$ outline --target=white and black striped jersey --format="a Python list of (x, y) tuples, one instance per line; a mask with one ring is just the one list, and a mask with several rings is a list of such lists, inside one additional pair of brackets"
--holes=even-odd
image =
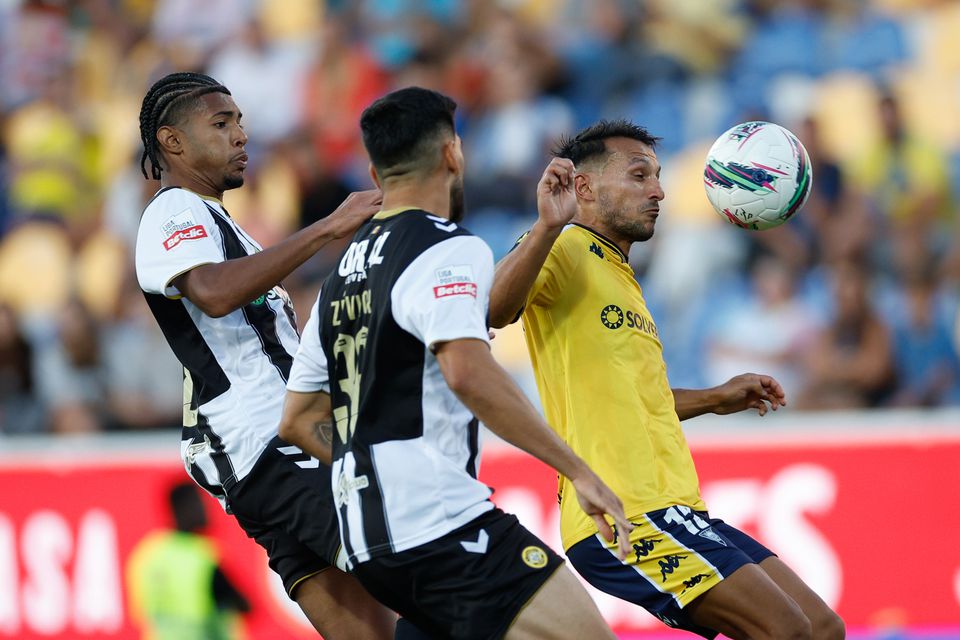
[(239, 258), (258, 252), (262, 248), (232, 220), (220, 202), (177, 187), (161, 189), (146, 207), (139, 225), (135, 260), (138, 280), (150, 308), (173, 351), (184, 367), (184, 417), (181, 452), (187, 470), (202, 487), (223, 501), (225, 490), (246, 475), (277, 430), (286, 383), (299, 341), (293, 307), (287, 294), (280, 285), (220, 319), (209, 316), (184, 297), (171, 283), (178, 276), (200, 265)]
[(478, 421), (447, 386), (431, 348), (435, 343), (461, 339), (489, 340), (487, 328), (488, 296), (493, 277), (493, 257), (488, 245), (457, 225), (419, 210), (404, 209), (380, 213), (358, 231), (339, 261), (338, 269), (327, 278), (306, 326), (287, 389), (300, 392), (329, 391), (335, 419), (332, 482), (342, 541), (352, 563), (362, 563), (374, 557), (407, 550), (433, 540), (465, 524), (492, 508), (490, 489), (476, 479), (479, 453)]

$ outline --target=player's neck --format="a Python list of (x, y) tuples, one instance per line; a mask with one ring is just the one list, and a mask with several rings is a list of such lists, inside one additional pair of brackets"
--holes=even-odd
[(418, 180), (404, 180), (386, 181), (382, 186), (383, 193), (382, 210), (386, 211), (401, 208), (410, 208), (421, 209), (441, 218), (450, 218), (450, 195), (449, 186), (446, 179), (429, 178)]
[(163, 171), (161, 178), (161, 187), (179, 187), (193, 192), (201, 196), (210, 197), (222, 201), (223, 197), (223, 191), (219, 189), (208, 180), (206, 180), (201, 176), (187, 172), (171, 170), (173, 171)]
[(592, 216), (584, 215), (579, 211), (572, 221), (597, 233), (616, 245), (625, 256), (629, 255), (633, 241), (623, 237), (614, 230), (609, 228), (598, 217)]

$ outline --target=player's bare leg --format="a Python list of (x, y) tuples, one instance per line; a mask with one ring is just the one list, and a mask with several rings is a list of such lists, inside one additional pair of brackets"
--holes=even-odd
[(348, 640), (358, 638), (377, 640), (393, 640), (397, 616), (370, 596), (355, 578), (335, 568), (330, 568), (301, 582), (294, 593), (296, 601), (316, 630), (327, 640)]
[(811, 624), (798, 604), (789, 596), (757, 564), (748, 564), (741, 567), (728, 577), (686, 607), (692, 618), (697, 624), (716, 630), (735, 640), (810, 640), (816, 636), (812, 635)]
[(795, 601), (810, 621), (812, 629), (812, 636), (818, 640), (841, 640), (845, 638), (845, 625), (842, 619), (808, 586), (801, 579), (790, 567), (777, 557), (772, 556), (762, 561), (759, 565), (783, 591)]
[(521, 611), (505, 636), (506, 640), (570, 640), (587, 638), (615, 640), (615, 636), (606, 624), (592, 599), (571, 571), (565, 566), (560, 566)]

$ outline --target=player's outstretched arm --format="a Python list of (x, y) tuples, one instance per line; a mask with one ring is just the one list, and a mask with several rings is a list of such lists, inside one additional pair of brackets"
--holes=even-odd
[(501, 328), (515, 321), (555, 241), (564, 227), (576, 213), (576, 196), (574, 192), (574, 164), (567, 158), (554, 158), (546, 169), (538, 184), (537, 192), (538, 206), (538, 219), (524, 238), (511, 252), (498, 263), (490, 295), (489, 318), (490, 325), (495, 328)]
[[(603, 515), (609, 515), (614, 521), (619, 532), (631, 531), (632, 526), (626, 519), (621, 501), (583, 461), (548, 426), (506, 372), (497, 364), (485, 343), (476, 339), (463, 339), (440, 343), (435, 348), (436, 357), (447, 384), (476, 417), (501, 438), (543, 461), (573, 482), (581, 507), (595, 521), (602, 536), (609, 541), (614, 541), (613, 531)], [(619, 535), (620, 557), (624, 558), (629, 550), (628, 535)]]
[(742, 411), (753, 408), (762, 416), (769, 410), (777, 411), (780, 406), (786, 406), (786, 399), (783, 389), (775, 379), (769, 376), (750, 373), (746, 373), (735, 377), (716, 387), (700, 390), (673, 389), (676, 413), (681, 421), (707, 413), (723, 415)]
[(329, 216), (300, 231), (274, 246), (250, 256), (217, 263), (200, 265), (174, 279), (173, 284), (179, 291), (206, 314), (212, 317), (222, 317), (262, 295), (280, 282), (330, 241), (347, 236), (378, 211), (383, 197), (378, 189), (353, 193)]
[(332, 413), (330, 396), (322, 391), (306, 393), (297, 392), (288, 390), (285, 397), (283, 411), (279, 427), (279, 436), (288, 443), (298, 446), (305, 452), (330, 466), (332, 459)]

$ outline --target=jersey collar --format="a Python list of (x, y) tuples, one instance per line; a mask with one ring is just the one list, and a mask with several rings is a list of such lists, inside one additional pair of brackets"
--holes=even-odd
[(610, 249), (612, 249), (624, 264), (629, 262), (628, 256), (611, 240), (602, 234), (587, 226), (576, 222), (570, 224), (572, 224), (585, 230)]
[(408, 206), (399, 207), (387, 210), (383, 210), (377, 213), (373, 217), (374, 220), (382, 220), (390, 218), (405, 212), (407, 211), (418, 210), (417, 208)]

